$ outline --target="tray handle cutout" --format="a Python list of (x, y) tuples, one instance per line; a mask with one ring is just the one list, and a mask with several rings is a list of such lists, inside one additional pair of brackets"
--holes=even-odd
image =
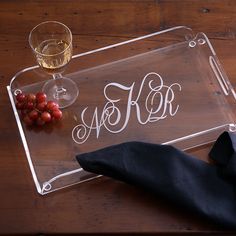
[(222, 89), (225, 95), (229, 95), (229, 87), (223, 75), (217, 62), (213, 56), (209, 56), (209, 62), (212, 69)]

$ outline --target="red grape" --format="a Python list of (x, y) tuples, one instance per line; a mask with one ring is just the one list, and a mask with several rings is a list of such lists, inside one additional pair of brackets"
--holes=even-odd
[(23, 109), (22, 111), (21, 109), (21, 114), (23, 117), (28, 114), (28, 110)]
[(36, 120), (39, 116), (39, 115), (38, 111), (34, 110), (33, 110), (31, 111), (30, 111), (28, 115), (29, 115), (29, 116), (32, 120)]
[(51, 118), (51, 114), (48, 112), (44, 111), (41, 115), (41, 119), (45, 122), (50, 122), (52, 117)]
[(23, 119), (24, 123), (29, 126), (33, 125), (33, 120), (27, 115), (25, 115)]
[(62, 118), (62, 114), (61, 110), (57, 109), (56, 109), (52, 111), (52, 115), (55, 120), (60, 120)]
[(44, 111), (46, 107), (47, 103), (44, 101), (45, 102), (41, 102), (37, 104), (37, 109), (41, 111)]
[(24, 105), (26, 105), (22, 102), (18, 102), (16, 103), (16, 107), (19, 111), (20, 110), (24, 109)]
[(27, 95), (27, 101), (30, 102), (35, 102), (36, 101), (36, 97), (35, 94), (34, 94), (31, 93)]
[(50, 111), (53, 111), (54, 109), (58, 109), (59, 105), (56, 103), (52, 101), (48, 101), (47, 104), (46, 108)]
[(24, 102), (26, 100), (26, 96), (22, 93), (18, 93), (16, 96), (16, 100), (19, 102)]
[(27, 102), (25, 105), (26, 108), (30, 110), (32, 110), (34, 107), (34, 103), (32, 102)]
[(47, 97), (45, 93), (41, 92), (38, 92), (36, 95), (36, 99), (38, 103), (45, 102)]
[(45, 124), (45, 120), (44, 122), (41, 117), (38, 117), (36, 121), (36, 124), (39, 126), (43, 126)]

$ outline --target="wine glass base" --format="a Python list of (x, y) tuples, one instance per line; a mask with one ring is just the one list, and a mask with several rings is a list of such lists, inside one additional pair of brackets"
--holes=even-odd
[(64, 108), (69, 106), (73, 104), (76, 100), (78, 96), (79, 92), (79, 90), (75, 82), (68, 78), (62, 77), (61, 78), (55, 79), (50, 80), (46, 82), (42, 89), (43, 91), (47, 96), (47, 100), (49, 101), (53, 101), (59, 104), (59, 108)]

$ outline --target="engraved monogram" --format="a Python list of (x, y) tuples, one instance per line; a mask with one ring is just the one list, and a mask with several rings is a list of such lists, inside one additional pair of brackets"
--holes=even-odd
[[(97, 106), (89, 120), (85, 119), (88, 108), (86, 106), (81, 113), (81, 123), (75, 126), (72, 131), (72, 139), (78, 144), (82, 144), (86, 142), (90, 136), (91, 132), (95, 131), (96, 137), (99, 138), (100, 131), (103, 128), (112, 133), (121, 133), (128, 125), (131, 113), (135, 109), (137, 120), (140, 124), (144, 125), (151, 122), (156, 122), (164, 119), (168, 116), (174, 116), (179, 109), (179, 105), (174, 103), (175, 95), (175, 91), (181, 91), (181, 85), (178, 83), (174, 83), (168, 86), (164, 84), (162, 77), (158, 73), (152, 72), (145, 75), (139, 88), (137, 96), (134, 95), (135, 83), (134, 81), (131, 86), (126, 86), (118, 83), (112, 82), (106, 85), (103, 91), (106, 102), (99, 117)], [(115, 88), (127, 93), (127, 103), (125, 109), (120, 110), (119, 104), (122, 99), (113, 99), (108, 95), (111, 88)], [(145, 98), (142, 97), (145, 86), (148, 92)], [(141, 99), (144, 100), (144, 105), (141, 105)], [(142, 114), (142, 111), (146, 114), (145, 119)]]

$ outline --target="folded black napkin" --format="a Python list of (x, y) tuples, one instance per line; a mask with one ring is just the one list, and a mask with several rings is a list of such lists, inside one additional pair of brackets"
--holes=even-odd
[(236, 175), (236, 135), (225, 131), (217, 140), (209, 154), (216, 164), (209, 164), (191, 156), (169, 145), (161, 145), (138, 142), (129, 142), (105, 148), (94, 152), (77, 155), (76, 157), (79, 163), (84, 170), (98, 174), (108, 176), (143, 188), (169, 200), (182, 207), (197, 213), (225, 227), (231, 228), (236, 228), (236, 193), (235, 189)]

